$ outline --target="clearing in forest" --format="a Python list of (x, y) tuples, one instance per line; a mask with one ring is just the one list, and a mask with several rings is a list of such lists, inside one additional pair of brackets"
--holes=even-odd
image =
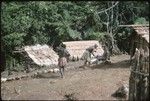
[(68, 67), (69, 66), (76, 66), (76, 69), (70, 70), (65, 71), (65, 76), (62, 80), (59, 76), (59, 73), (49, 73), (41, 75), (39, 78), (29, 78), (15, 81), (11, 81), (7, 82), (1, 84), (1, 96), (3, 100), (60, 100), (69, 99), (70, 96), (72, 96), (72, 99), (83, 100), (113, 100), (117, 99), (113, 97), (110, 95), (115, 92), (122, 84), (128, 84), (129, 80), (130, 73), (129, 66), (129, 55), (117, 55), (119, 56), (115, 56), (111, 57), (112, 64), (101, 64), (97, 66), (83, 69), (84, 68), (78, 68), (77, 64), (78, 65), (83, 63), (81, 61), (77, 62), (69, 63)]

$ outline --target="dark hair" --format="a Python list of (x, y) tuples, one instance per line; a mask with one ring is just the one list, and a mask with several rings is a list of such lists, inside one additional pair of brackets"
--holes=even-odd
[(99, 46), (96, 44), (93, 46), (96, 48)]
[(66, 48), (66, 45), (65, 44), (61, 44), (62, 47), (65, 48)]

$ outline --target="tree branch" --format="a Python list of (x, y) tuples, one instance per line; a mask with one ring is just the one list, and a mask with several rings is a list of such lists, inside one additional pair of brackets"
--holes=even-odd
[(107, 11), (115, 7), (119, 2), (117, 1), (114, 5), (106, 9), (99, 12), (97, 13), (99, 14)]

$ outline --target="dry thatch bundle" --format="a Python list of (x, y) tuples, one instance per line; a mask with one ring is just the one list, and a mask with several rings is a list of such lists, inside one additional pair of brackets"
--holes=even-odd
[(149, 27), (147, 26), (133, 26), (134, 29), (137, 33), (142, 35), (149, 34)]
[(133, 26), (133, 28), (137, 33), (138, 34), (142, 36), (140, 37), (143, 37), (149, 44), (149, 26)]

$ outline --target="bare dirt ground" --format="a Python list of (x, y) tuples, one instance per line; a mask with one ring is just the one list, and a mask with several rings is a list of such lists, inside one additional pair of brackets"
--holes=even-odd
[[(40, 76), (37, 78), (27, 78), (22, 80), (12, 81), (6, 82), (1, 84), (1, 96), (3, 100), (65, 100), (67, 96), (68, 94), (68, 96), (72, 94), (74, 97), (74, 99), (81, 100), (116, 100), (116, 98), (112, 97), (111, 94), (115, 92), (121, 84), (128, 84), (129, 80), (130, 73), (128, 59), (129, 61), (129, 56), (127, 55), (118, 55), (120, 56), (115, 56), (111, 57), (112, 64), (101, 64), (97, 66), (89, 67), (85, 69), (81, 68), (79, 68), (71, 70), (67, 70), (65, 73), (65, 77), (61, 80), (59, 73), (50, 73), (44, 74)], [(70, 64), (75, 66), (80, 64), (77, 62)]]

